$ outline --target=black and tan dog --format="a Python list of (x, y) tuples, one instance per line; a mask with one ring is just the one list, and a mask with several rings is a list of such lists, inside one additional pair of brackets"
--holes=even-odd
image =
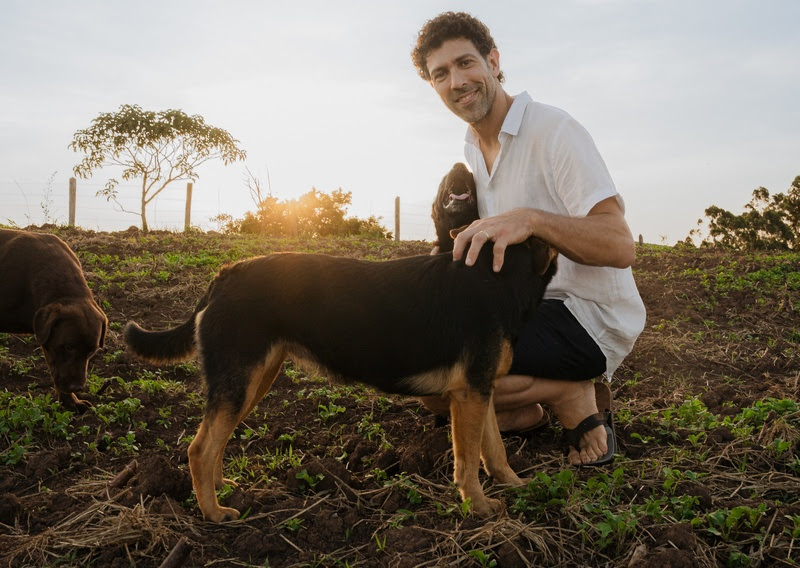
[(42, 348), (51, 373), (59, 400), (69, 408), (83, 411), (89, 404), (77, 398), (75, 393), (84, 389), (89, 358), (103, 346), (107, 325), (107, 318), (96, 302), (84, 278), (79, 260), (69, 247), (55, 235), (0, 228), (0, 332), (19, 333), (33, 333)]
[[(215, 521), (238, 518), (238, 510), (219, 506), (214, 489), (229, 482), (222, 477), (223, 452), (231, 433), (268, 391), (287, 356), (302, 365), (309, 363), (333, 380), (363, 382), (389, 393), (412, 395), (449, 394), (454, 457), (454, 478), (463, 499), (470, 498), (474, 512), (484, 517), (502, 511), (501, 501), (486, 498), (479, 481), (480, 460), (498, 482), (517, 485), (523, 483), (510, 468), (492, 408), (493, 381), (507, 372), (512, 358), (512, 339), (530, 311), (535, 308), (555, 270), (555, 250), (536, 239), (508, 248), (501, 273), (492, 272), (491, 248), (486, 247), (473, 268), (453, 261), (451, 253), (374, 262), (316, 254), (282, 253), (242, 261), (220, 270), (187, 322), (169, 331), (148, 332), (131, 322), (125, 328), (125, 342), (134, 353), (155, 363), (182, 360), (199, 351), (207, 387), (207, 403), (204, 418), (189, 449), (189, 464), (197, 500), (205, 518)], [(457, 225), (445, 215), (436, 221), (452, 229)]]

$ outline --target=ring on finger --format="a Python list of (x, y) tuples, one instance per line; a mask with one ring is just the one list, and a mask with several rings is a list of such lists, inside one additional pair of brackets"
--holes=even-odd
[(484, 230), (483, 230), (478, 233), (483, 235), (487, 241), (491, 240), (491, 238), (489, 234)]

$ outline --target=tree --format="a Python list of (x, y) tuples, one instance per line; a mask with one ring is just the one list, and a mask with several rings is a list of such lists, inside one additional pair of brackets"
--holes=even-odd
[[(226, 165), (245, 158), (246, 153), (237, 146), (238, 142), (225, 130), (207, 125), (200, 115), (189, 116), (180, 110), (168, 110), (159, 112), (145, 111), (136, 105), (122, 105), (117, 113), (101, 113), (87, 129), (77, 131), (70, 146), (74, 151), (87, 154), (74, 169), (75, 176), (90, 178), (94, 170), (107, 166), (122, 166), (122, 180), (141, 179), (140, 212), (143, 230), (148, 231), (146, 212), (148, 204), (172, 182), (183, 180), (197, 181), (198, 176), (196, 169), (208, 160), (219, 159)], [(125, 211), (117, 199), (118, 180), (111, 178), (98, 194), (114, 201)]]
[(704, 211), (709, 220), (709, 239), (713, 243), (737, 249), (800, 250), (800, 176), (797, 175), (787, 193), (778, 193), (771, 196), (769, 191), (763, 187), (754, 190), (752, 199), (745, 207), (745, 211), (739, 215), (713, 205)]
[(260, 184), (252, 182), (248, 185), (258, 200), (256, 213), (247, 212), (243, 219), (226, 223), (226, 230), (233, 232), (281, 236), (319, 237), (324, 236), (350, 236), (357, 235), (383, 239), (391, 238), (391, 234), (382, 226), (378, 218), (371, 216), (366, 220), (353, 217), (345, 217), (347, 208), (351, 203), (352, 193), (337, 189), (328, 194), (313, 188), (298, 198), (282, 201), (270, 194), (264, 196), (259, 190)]

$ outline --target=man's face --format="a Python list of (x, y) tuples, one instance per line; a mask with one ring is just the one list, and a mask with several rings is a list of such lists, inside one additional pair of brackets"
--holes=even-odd
[(445, 41), (441, 47), (429, 53), (426, 62), (431, 78), (431, 83), (447, 107), (458, 116), (470, 124), (477, 123), (488, 114), (493, 104), (497, 90), (497, 77), (499, 73), (499, 53), (493, 49), (486, 58), (482, 57), (471, 41), (461, 38)]

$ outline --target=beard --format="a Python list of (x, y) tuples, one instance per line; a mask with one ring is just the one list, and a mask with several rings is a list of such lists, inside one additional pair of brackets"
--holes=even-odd
[[(473, 124), (480, 121), (488, 115), (493, 105), (496, 93), (496, 85), (492, 80), (485, 83), (474, 83), (451, 93), (451, 97), (445, 99), (446, 106), (456, 115), (469, 124)], [(474, 92), (474, 99), (469, 104), (465, 105), (459, 104), (458, 99)]]

